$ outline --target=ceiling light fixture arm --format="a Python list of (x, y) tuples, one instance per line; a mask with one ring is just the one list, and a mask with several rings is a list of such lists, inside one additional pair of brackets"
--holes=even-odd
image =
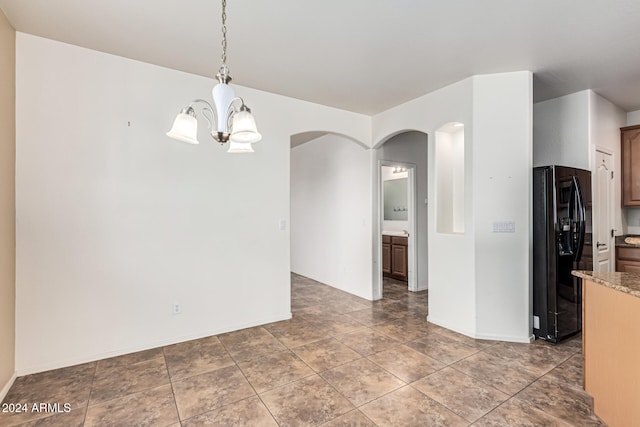
[[(215, 110), (213, 106), (207, 101), (203, 99), (194, 99), (185, 109), (189, 109), (194, 110), (194, 106), (197, 104), (204, 104), (204, 106), (200, 106), (203, 116), (206, 120), (208, 124), (208, 129), (213, 129), (216, 124), (215, 114)], [(196, 117), (194, 113), (195, 118)]]
[[(246, 105), (244, 101), (241, 97), (234, 97), (231, 101), (228, 108), (227, 113), (227, 122), (228, 126), (231, 126), (232, 116), (236, 113), (241, 111), (245, 111), (252, 112)], [(239, 107), (233, 104), (239, 102), (240, 102)]]
[[(207, 122), (208, 129), (210, 130), (210, 136), (215, 140), (223, 144), (229, 140), (233, 124), (234, 116), (239, 113), (246, 113), (251, 114), (251, 110), (245, 103), (242, 97), (234, 97), (229, 102), (225, 111), (217, 111), (216, 107), (209, 102), (203, 99), (194, 99), (189, 104), (180, 111), (180, 115), (190, 116), (197, 121), (198, 115), (195, 110), (198, 108)], [(225, 132), (219, 131), (218, 121), (221, 121), (229, 131)], [(223, 117), (218, 113), (224, 113)], [(193, 135), (193, 141), (197, 135)]]

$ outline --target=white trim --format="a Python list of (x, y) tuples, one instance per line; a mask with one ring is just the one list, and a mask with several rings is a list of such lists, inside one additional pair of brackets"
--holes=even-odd
[(238, 324), (230, 327), (219, 329), (212, 329), (204, 330), (198, 333), (191, 334), (177, 338), (147, 343), (127, 348), (107, 352), (84, 357), (62, 360), (18, 369), (16, 373), (20, 376), (56, 369), (92, 362), (108, 358), (170, 345), (221, 334), (247, 328), (259, 326), (279, 321), (291, 319), (293, 314), (289, 313), (284, 315), (270, 317), (247, 323)]
[(535, 336), (531, 335), (527, 337), (512, 336), (504, 335), (482, 334), (476, 334), (473, 338), (477, 339), (497, 341), (507, 342), (524, 343), (533, 343), (535, 340)]
[(373, 176), (375, 184), (375, 190), (377, 194), (376, 200), (377, 200), (376, 206), (374, 206), (374, 211), (377, 212), (376, 219), (373, 225), (373, 236), (372, 241), (373, 245), (374, 263), (372, 290), (372, 301), (380, 300), (382, 297), (382, 282), (383, 278), (382, 271), (382, 260), (381, 239), (383, 215), (383, 204), (382, 195), (383, 189), (381, 184), (382, 178), (381, 170), (383, 161), (379, 160), (375, 164)]
[(406, 166), (409, 173), (408, 188), (408, 192), (410, 196), (408, 201), (409, 217), (408, 232), (409, 230), (408, 243), (408, 287), (409, 291), (418, 291), (417, 268), (417, 222), (418, 215), (417, 210), (417, 196), (416, 173), (417, 164), (406, 164), (412, 166)]
[(434, 319), (433, 316), (429, 315), (427, 317), (427, 321), (436, 325), (467, 336), (472, 338), (476, 338), (475, 335), (474, 331), (473, 331), (462, 329), (457, 328), (450, 324), (451, 323), (441, 321), (437, 319)]
[(2, 389), (1, 391), (0, 389), (0, 402), (2, 402), (8, 393), (10, 389), (14, 383), (17, 377), (17, 373), (18, 372), (14, 371), (12, 376)]
[(524, 343), (532, 343), (535, 339), (534, 335), (524, 336), (519, 336), (488, 334), (476, 333), (472, 331), (456, 328), (446, 322), (442, 322), (436, 319), (431, 316), (427, 316), (427, 321), (434, 324), (475, 339), (509, 342)]

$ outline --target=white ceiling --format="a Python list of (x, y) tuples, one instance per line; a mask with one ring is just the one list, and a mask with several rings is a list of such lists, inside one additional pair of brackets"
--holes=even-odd
[[(228, 0), (228, 63), (234, 83), (309, 101), (367, 114), (374, 114), (474, 74), (527, 70), (534, 71), (534, 100), (539, 101), (590, 88), (627, 111), (640, 110), (640, 0), (410, 0)], [(0, 7), (16, 30), (183, 71), (213, 77), (220, 64), (220, 2), (216, 0), (0, 0)]]

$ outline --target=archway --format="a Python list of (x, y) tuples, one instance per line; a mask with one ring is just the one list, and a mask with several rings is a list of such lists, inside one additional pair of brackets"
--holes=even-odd
[[(383, 298), (383, 276), (389, 276), (395, 279), (402, 276), (387, 273), (389, 261), (387, 251), (391, 250), (391, 261), (394, 260), (394, 249), (397, 258), (401, 259), (402, 247), (386, 247), (389, 241), (402, 243), (405, 238), (407, 243), (406, 280), (409, 291), (420, 291), (428, 288), (428, 223), (427, 204), (428, 182), (427, 134), (421, 131), (403, 130), (390, 135), (377, 143), (374, 147), (375, 151), (374, 195), (373, 206), (374, 216), (373, 253), (374, 257), (372, 291), (373, 299)], [(388, 180), (388, 168), (405, 168), (407, 173), (407, 212), (406, 219), (402, 218), (385, 217), (384, 183)], [(394, 208), (387, 205), (387, 211)]]
[(370, 147), (347, 136), (328, 132), (313, 131), (291, 136), (290, 175), (290, 225), (291, 271), (295, 273), (367, 299), (371, 299), (372, 268), (371, 245), (372, 224), (371, 205), (371, 154)]

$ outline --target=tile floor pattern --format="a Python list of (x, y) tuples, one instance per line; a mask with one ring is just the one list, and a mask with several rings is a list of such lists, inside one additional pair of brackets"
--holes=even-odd
[(604, 426), (593, 414), (590, 399), (581, 389), (583, 359), (579, 337), (555, 347), (539, 341), (531, 345), (475, 340), (426, 322), (427, 292), (409, 293), (401, 282), (385, 281), (383, 301), (370, 302), (294, 274), (292, 278), (292, 320), (284, 321), (95, 362), (18, 378), (6, 397), (5, 403), (31, 402), (69, 403), (72, 411), (54, 414), (41, 412), (0, 414), (0, 425), (45, 426), (253, 426), (479, 426)]

